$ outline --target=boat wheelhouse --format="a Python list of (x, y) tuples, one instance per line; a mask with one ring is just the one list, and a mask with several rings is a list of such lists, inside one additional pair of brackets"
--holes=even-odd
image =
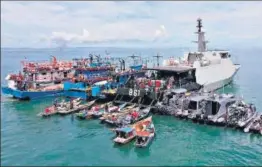
[(142, 66), (138, 65), (132, 66), (129, 70), (125, 70), (125, 65), (124, 61), (120, 61), (120, 65), (121, 69), (116, 71), (116, 67), (110, 64), (110, 62), (103, 62), (99, 60), (97, 63), (93, 63), (88, 66), (75, 66), (75, 77), (70, 81), (64, 82), (65, 96), (72, 97), (81, 97), (82, 99), (86, 99), (95, 97), (99, 97), (104, 96), (115, 95), (114, 93), (110, 94), (104, 93), (104, 90), (111, 90), (115, 89), (119, 86), (124, 85), (131, 75), (136, 76), (144, 76), (144, 71), (141, 70)]

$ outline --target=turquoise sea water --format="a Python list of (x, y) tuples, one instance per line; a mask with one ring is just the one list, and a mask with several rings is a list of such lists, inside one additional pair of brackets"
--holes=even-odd
[[(95, 120), (84, 121), (72, 120), (71, 116), (59, 117), (54, 117), (45, 119), (35, 116), (53, 101), (50, 99), (43, 99), (32, 101), (18, 101), (1, 96), (1, 165), (262, 165), (262, 137), (254, 134), (246, 134), (237, 130), (226, 128), (208, 126), (195, 124), (188, 121), (179, 120), (169, 116), (153, 116), (157, 135), (155, 139), (149, 148), (141, 149), (134, 148), (133, 142), (123, 146), (117, 146), (113, 144), (112, 139), (114, 135), (107, 127)], [(147, 56), (153, 56), (158, 52), (167, 57), (172, 56), (178, 56), (183, 54), (183, 49), (130, 49), (108, 48), (76, 48), (63, 50), (53, 49), (7, 49), (1, 50), (1, 84), (5, 84), (4, 77), (11, 72), (18, 71), (20, 67), (20, 62), (25, 56), (30, 60), (48, 60), (50, 55), (55, 55), (60, 59), (68, 59), (74, 57), (86, 57), (90, 52), (103, 54), (106, 49), (111, 52), (111, 56), (129, 56), (135, 53)], [(231, 51), (232, 55), (234, 61), (242, 65), (232, 85), (228, 86), (219, 92), (232, 92), (243, 96), (246, 100), (255, 104), (260, 112), (262, 111), (262, 92), (261, 88), (262, 84), (262, 56), (261, 58), (262, 49), (236, 49)]]

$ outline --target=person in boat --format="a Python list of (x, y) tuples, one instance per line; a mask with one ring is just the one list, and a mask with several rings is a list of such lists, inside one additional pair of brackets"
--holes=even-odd
[(125, 121), (124, 123), (128, 124), (128, 122), (129, 124), (132, 118), (131, 114), (128, 114), (125, 118), (124, 122)]
[(149, 127), (148, 126), (147, 131), (149, 131), (151, 133), (155, 132), (154, 131), (154, 124), (151, 123)]
[(117, 119), (114, 113), (112, 116), (112, 121), (116, 121)]
[(105, 104), (105, 112), (107, 112), (108, 114), (109, 110), (108, 104)]
[(70, 103), (70, 109), (73, 109), (73, 100), (71, 98)]
[(63, 99), (61, 103), (61, 107), (65, 107), (66, 103), (65, 105), (65, 100)]
[(54, 104), (53, 104), (55, 108), (56, 108), (58, 104), (58, 100), (56, 98), (54, 101)]
[(48, 108), (46, 108), (45, 111), (46, 115), (48, 113), (50, 113), (50, 109)]
[(131, 114), (133, 119), (137, 119), (139, 115), (137, 111), (133, 111), (132, 114)]

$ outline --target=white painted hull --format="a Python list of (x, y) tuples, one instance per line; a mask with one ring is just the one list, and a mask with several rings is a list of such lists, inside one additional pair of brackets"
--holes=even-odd
[(214, 82), (210, 81), (206, 84), (204, 86), (204, 90), (208, 92), (216, 90), (221, 88), (231, 83), (234, 77), (238, 71), (240, 67), (236, 67), (236, 69), (234, 73), (228, 78), (217, 81)]

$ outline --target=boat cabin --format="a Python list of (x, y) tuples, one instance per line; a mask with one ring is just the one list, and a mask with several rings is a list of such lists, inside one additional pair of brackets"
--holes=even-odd
[(116, 131), (116, 137), (127, 139), (130, 138), (130, 137), (135, 135), (135, 130), (133, 128), (129, 127), (125, 127), (123, 128), (117, 128)]
[(208, 116), (213, 115), (211, 116), (222, 114), (226, 112), (227, 112), (229, 106), (235, 103), (238, 99), (232, 95), (225, 95), (221, 94), (223, 95), (213, 95), (209, 97), (206, 101), (205, 108), (205, 116)]
[(194, 96), (189, 99), (188, 110), (190, 113), (196, 112), (199, 111), (203, 109), (205, 100), (208, 98), (206, 95), (196, 95), (198, 96)]

